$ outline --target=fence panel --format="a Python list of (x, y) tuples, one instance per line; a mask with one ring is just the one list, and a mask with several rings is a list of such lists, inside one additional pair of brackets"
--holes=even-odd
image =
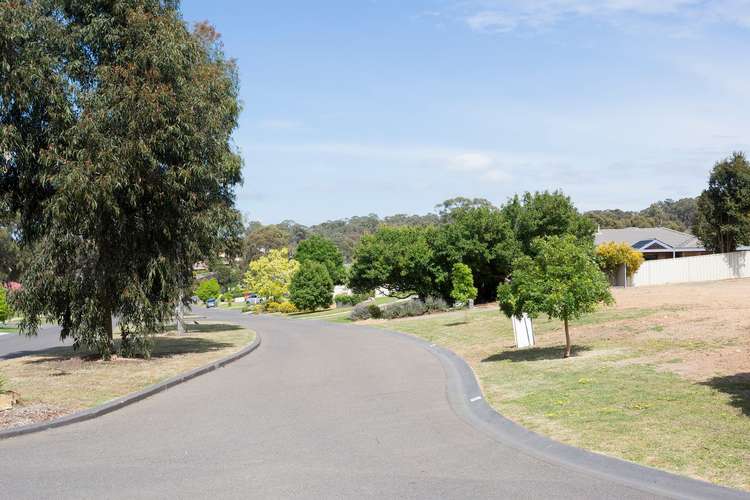
[(750, 252), (742, 251), (731, 253), (648, 261), (644, 263), (633, 277), (632, 281), (634, 286), (643, 286), (664, 284), (709, 281), (750, 277)]

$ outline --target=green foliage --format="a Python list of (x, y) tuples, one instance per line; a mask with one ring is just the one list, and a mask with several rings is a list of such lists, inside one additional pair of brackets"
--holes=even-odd
[(233, 61), (225, 59), (216, 32), (203, 23), (190, 33), (173, 1), (134, 0), (126, 2), (54, 2), (31, 0), (0, 5), (0, 152), (0, 210), (19, 217), (18, 233), (22, 246), (33, 250), (14, 303), (24, 317), (19, 330), (35, 335), (43, 318), (52, 318), (62, 325), (61, 337), (73, 337), (75, 347), (89, 347), (107, 358), (113, 352), (112, 315), (117, 316), (124, 347), (148, 350), (148, 338), (173, 316), (177, 298), (191, 287), (191, 265), (222, 249), (240, 231), (239, 215), (233, 208), (235, 187), (241, 180), (241, 160), (231, 142), (239, 111), (237, 69)]
[(334, 302), (343, 306), (354, 306), (360, 303), (365, 301), (374, 296), (373, 292), (365, 292), (367, 293), (343, 294), (339, 294), (334, 297)]
[(371, 303), (367, 306), (370, 317), (374, 319), (378, 319), (382, 318), (383, 314), (382, 310), (378, 305), (374, 303)]
[(195, 295), (204, 303), (210, 299), (218, 299), (221, 294), (221, 287), (216, 279), (209, 279), (199, 283), (195, 290)]
[(21, 250), (18, 244), (12, 236), (10, 227), (6, 227), (0, 226), (0, 284), (9, 281), (18, 281), (22, 267), (22, 261)]
[[(435, 233), (430, 242), (435, 255), (435, 262), (441, 271), (441, 276), (449, 276), (455, 263), (467, 264), (473, 272), (473, 283), (477, 287), (479, 299), (489, 301), (495, 298), (497, 285), (510, 274), (512, 260), (520, 251), (513, 229), (506, 217), (498, 209), (476, 201), (467, 206), (462, 205), (447, 212), (443, 212), (443, 216), (446, 221)], [(447, 300), (451, 298), (452, 285), (448, 279), (442, 281), (430, 292)]]
[(628, 276), (633, 276), (644, 262), (644, 257), (642, 253), (634, 249), (629, 245), (625, 243), (607, 242), (597, 246), (596, 251), (596, 259), (602, 271), (612, 276), (622, 264), (626, 265)]
[(517, 316), (527, 312), (532, 318), (542, 314), (564, 321), (567, 341), (566, 357), (570, 355), (570, 345), (568, 331), (568, 320), (580, 318), (582, 314), (594, 312), (600, 303), (610, 304), (614, 300), (610, 294), (608, 281), (596, 263), (592, 244), (583, 244), (573, 235), (541, 237), (533, 242), (534, 257), (524, 256), (514, 261), (514, 268), (511, 282), (502, 284), (497, 291), (501, 309), (508, 317)]
[(581, 215), (572, 203), (569, 197), (558, 191), (551, 192), (526, 193), (521, 197), (516, 196), (505, 205), (502, 210), (507, 220), (514, 229), (515, 235), (523, 254), (533, 256), (536, 252), (533, 243), (536, 238), (551, 236), (572, 235), (584, 242), (593, 243), (593, 238), (596, 228), (591, 220)]
[(288, 314), (298, 312), (298, 310), (292, 303), (288, 302), (279, 302), (271, 301), (259, 307), (255, 310), (259, 312), (276, 313)]
[(722, 253), (735, 251), (739, 245), (750, 245), (750, 164), (743, 153), (735, 153), (730, 157), (716, 164), (710, 176), (708, 188), (704, 190), (698, 199), (698, 214), (694, 228), (694, 232), (709, 250)]
[(281, 302), (282, 298), (289, 293), (289, 288), (292, 278), (299, 268), (299, 262), (288, 258), (289, 253), (286, 248), (270, 250), (267, 255), (250, 262), (248, 271), (245, 276), (245, 284), (247, 289), (271, 301)]
[(217, 280), (222, 287), (226, 289), (237, 285), (241, 281), (242, 275), (241, 269), (230, 260), (226, 258), (217, 256), (213, 256), (208, 261), (208, 270), (215, 274)]
[(330, 276), (326, 267), (323, 263), (313, 260), (305, 260), (300, 265), (300, 267), (293, 277), (289, 288), (290, 294), (290, 299), (297, 309), (305, 311), (313, 311), (320, 308), (327, 308), (332, 304), (334, 283)]
[(433, 250), (429, 242), (435, 231), (430, 228), (404, 227), (398, 228), (382, 227), (375, 234), (363, 236), (355, 252), (355, 259), (350, 271), (349, 286), (357, 292), (366, 291), (384, 287), (393, 292), (402, 293), (417, 293), (421, 298), (431, 295), (441, 282), (445, 281), (445, 273), (436, 265)]
[(308, 262), (317, 262), (325, 266), (329, 276), (334, 285), (339, 285), (344, 283), (346, 276), (346, 272), (342, 255), (338, 248), (329, 240), (319, 235), (314, 235), (309, 238), (299, 243), (296, 251), (295, 258), (301, 264)]
[(0, 284), (0, 323), (4, 323), (11, 318), (12, 314), (8, 299), (8, 290)]
[(473, 278), (471, 270), (468, 266), (462, 263), (458, 263), (454, 265), (452, 272), (452, 283), (453, 287), (451, 293), (452, 298), (458, 302), (465, 303), (475, 299), (477, 295), (477, 290), (473, 283)]

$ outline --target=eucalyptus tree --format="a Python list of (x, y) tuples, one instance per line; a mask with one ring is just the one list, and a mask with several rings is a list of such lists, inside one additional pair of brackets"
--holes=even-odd
[(42, 318), (52, 318), (62, 325), (62, 337), (72, 337), (74, 346), (92, 348), (107, 358), (114, 350), (112, 315), (119, 318), (121, 354), (148, 353), (151, 336), (172, 314), (179, 296), (189, 296), (192, 263), (214, 254), (240, 231), (240, 217), (234, 209), (234, 186), (241, 181), (241, 161), (231, 140), (239, 112), (237, 68), (224, 54), (217, 33), (205, 22), (190, 30), (180, 16), (178, 1), (162, 0), (82, 1), (66, 0), (7, 0), (0, 2), (0, 194), (2, 209), (18, 217), (20, 245), (32, 249), (21, 292), (14, 295), (15, 307), (23, 316), (22, 332), (35, 335)]

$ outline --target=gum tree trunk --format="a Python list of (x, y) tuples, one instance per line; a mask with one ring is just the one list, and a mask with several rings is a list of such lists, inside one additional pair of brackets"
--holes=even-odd
[(564, 358), (568, 358), (571, 356), (571, 352), (572, 348), (570, 336), (569, 331), (568, 319), (566, 317), (564, 320), (564, 325), (566, 341), (566, 347), (564, 355)]

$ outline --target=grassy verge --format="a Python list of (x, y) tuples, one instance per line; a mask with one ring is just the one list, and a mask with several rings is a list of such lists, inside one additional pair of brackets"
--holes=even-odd
[(560, 323), (540, 318), (534, 324), (538, 347), (527, 350), (515, 350), (511, 324), (495, 308), (471, 311), (468, 318), (461, 312), (409, 319), (371, 322), (375, 325), (412, 334), (452, 349), (469, 362), (479, 379), (488, 402), (505, 415), (523, 425), (560, 441), (651, 466), (739, 488), (750, 489), (750, 383), (743, 378), (721, 377), (697, 382), (678, 374), (687, 367), (682, 358), (700, 356), (735, 345), (731, 339), (713, 341), (679, 337), (663, 325), (678, 324), (683, 310), (679, 307), (606, 309), (572, 324), (575, 357), (562, 360), (563, 342)]
[(0, 334), (7, 333), (16, 333), (18, 329), (14, 327), (9, 325), (0, 325)]
[(20, 358), (2, 361), (1, 369), (6, 381), (5, 388), (20, 393), (22, 404), (12, 410), (0, 413), (0, 428), (21, 425), (58, 416), (96, 406), (222, 358), (239, 350), (254, 339), (255, 334), (247, 329), (222, 323), (190, 325), (190, 334), (183, 336), (165, 335), (157, 337), (151, 359), (116, 359), (105, 361), (95, 359), (85, 353), (76, 353), (69, 347), (58, 347)]

